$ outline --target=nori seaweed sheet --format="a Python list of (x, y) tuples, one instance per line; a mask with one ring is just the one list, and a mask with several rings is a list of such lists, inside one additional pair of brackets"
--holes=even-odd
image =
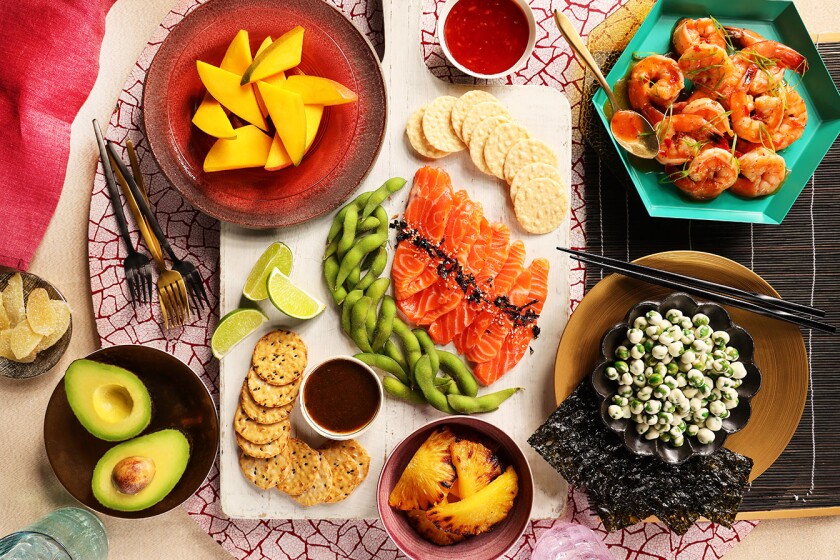
[(668, 464), (655, 457), (637, 456), (626, 449), (619, 437), (605, 425), (599, 415), (595, 394), (587, 378), (528, 440), (529, 444), (573, 486), (585, 487), (592, 508), (600, 517), (608, 531), (619, 530), (655, 515), (674, 532), (684, 535), (700, 516), (729, 527), (734, 520), (740, 506), (753, 461), (749, 458), (721, 447), (710, 456), (695, 456), (680, 464)]

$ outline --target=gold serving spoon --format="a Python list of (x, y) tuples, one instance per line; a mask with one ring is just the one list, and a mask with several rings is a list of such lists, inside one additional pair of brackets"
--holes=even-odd
[(558, 28), (583, 64), (587, 66), (594, 74), (599, 84), (605, 91), (613, 110), (613, 114), (610, 120), (611, 133), (618, 143), (631, 154), (644, 159), (653, 159), (659, 153), (659, 139), (650, 122), (642, 115), (635, 111), (627, 109), (620, 109), (620, 105), (593, 57), (569, 19), (558, 10), (554, 10), (554, 17)]

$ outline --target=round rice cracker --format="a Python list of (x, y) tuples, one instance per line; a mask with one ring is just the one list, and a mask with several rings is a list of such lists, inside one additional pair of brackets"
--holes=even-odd
[(429, 144), (436, 149), (451, 153), (465, 149), (465, 145), (455, 133), (451, 123), (451, 111), (458, 99), (451, 96), (441, 96), (432, 101), (427, 107), (422, 117), (422, 132)]
[(298, 496), (309, 490), (315, 481), (316, 473), (320, 468), (320, 454), (303, 441), (290, 436), (286, 451), (290, 465), (290, 469), (286, 477), (276, 484), (278, 490), (290, 496)]
[(293, 408), (293, 402), (279, 407), (267, 407), (260, 404), (255, 401), (248, 388), (247, 382), (244, 382), (240, 395), (240, 406), (247, 416), (257, 422), (263, 424), (272, 424), (287, 419), (290, 415)]
[(558, 168), (558, 159), (554, 150), (542, 141), (530, 138), (520, 140), (513, 145), (508, 152), (504, 164), (504, 178), (510, 185), (517, 172), (528, 164), (541, 162)]
[(331, 467), (333, 476), (333, 490), (326, 502), (335, 503), (344, 500), (365, 480), (369, 470), (370, 458), (366, 451), (359, 445), (361, 454), (333, 444), (321, 450), (322, 460), (327, 462)]
[(288, 477), (291, 467), (287, 454), (282, 453), (270, 458), (257, 458), (241, 453), (239, 461), (240, 467), (247, 479), (260, 488), (265, 490), (274, 487), (279, 483)]
[(266, 407), (281, 407), (294, 401), (298, 393), (300, 382), (291, 383), (286, 385), (273, 385), (266, 382), (251, 368), (247, 374), (246, 381), (248, 385), (248, 389), (255, 402)]
[(253, 420), (246, 415), (241, 406), (238, 406), (236, 411), (234, 421), (234, 428), (237, 433), (245, 439), (255, 444), (260, 445), (265, 444), (279, 439), (288, 437), (291, 429), (290, 423), (288, 419), (272, 424), (262, 424)]
[(507, 108), (498, 102), (485, 101), (474, 106), (470, 109), (462, 125), (461, 132), (465, 143), (469, 144), (473, 133), (478, 126), (484, 119), (495, 116), (504, 116), (511, 120), (512, 117)]
[(543, 234), (551, 232), (563, 222), (569, 209), (569, 192), (558, 182), (546, 177), (539, 177), (528, 182), (521, 186), (514, 202), (514, 208), (517, 219), (522, 227), (531, 234)]
[(498, 101), (493, 95), (486, 91), (482, 90), (470, 90), (459, 97), (452, 110), (451, 119), (452, 126), (458, 136), (463, 140), (462, 131), (462, 125), (470, 110), (476, 105), (483, 102), (496, 102)]
[(491, 174), (495, 175), (498, 179), (504, 179), (504, 164), (507, 154), (515, 143), (521, 140), (529, 138), (530, 134), (526, 128), (522, 125), (514, 122), (508, 122), (494, 129), (487, 141), (484, 150), (484, 159)]
[(253, 443), (236, 433), (236, 438), (239, 448), (246, 454), (252, 457), (265, 459), (273, 457), (283, 452), (286, 448), (288, 440), (288, 436), (279, 438), (279, 439), (261, 445)]
[(316, 451), (318, 467), (315, 473), (315, 478), (310, 488), (301, 495), (291, 497), (296, 501), (303, 506), (308, 507), (326, 502), (332, 493), (333, 487), (333, 477), (332, 470), (328, 462), (321, 456), (320, 452)]
[(276, 330), (266, 334), (257, 342), (252, 357), (252, 369), (266, 382), (273, 385), (285, 385), (299, 381), (307, 363), (307, 352), (306, 345), (296, 333), (284, 330)]
[(537, 162), (522, 167), (515, 175), (510, 185), (510, 194), (511, 200), (515, 202), (517, 191), (526, 183), (534, 179), (541, 177), (546, 177), (557, 181), (562, 187), (567, 188), (558, 168), (554, 166), (541, 162)]
[(439, 159), (449, 154), (449, 152), (438, 150), (431, 145), (425, 137), (423, 133), (422, 124), (423, 115), (425, 115), (426, 105), (416, 110), (409, 118), (406, 125), (406, 133), (410, 144), (415, 151), (423, 157), (431, 159)]
[(484, 154), (485, 145), (493, 130), (503, 123), (510, 121), (507, 117), (500, 115), (498, 116), (490, 117), (482, 121), (474, 131), (471, 137), (469, 146), (470, 156), (474, 164), (485, 174), (491, 174), (485, 161)]

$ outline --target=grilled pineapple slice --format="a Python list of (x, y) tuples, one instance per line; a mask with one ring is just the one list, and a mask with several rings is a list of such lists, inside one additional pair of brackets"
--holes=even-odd
[(458, 477), (457, 482), (458, 487), (457, 494), (462, 499), (467, 498), (485, 487), (502, 473), (498, 458), (486, 447), (478, 443), (467, 440), (461, 440), (452, 444), (451, 449), (452, 461)]
[(498, 523), (506, 518), (512, 508), (518, 492), (518, 477), (513, 467), (508, 467), (506, 471), (481, 490), (469, 497), (454, 503), (441, 504), (428, 511), (427, 515), (437, 528), (443, 531), (463, 535), (477, 535), (485, 532)]
[[(446, 546), (455, 544), (465, 539), (464, 536), (453, 533), (444, 532), (437, 528), (427, 516), (427, 512), (420, 510), (412, 510), (407, 512), (407, 516), (411, 525), (417, 532), (422, 537), (426, 540), (440, 546)], [(442, 503), (446, 503), (445, 499)]]
[(426, 510), (445, 499), (456, 477), (456, 473), (452, 463), (450, 448), (455, 438), (447, 426), (434, 431), (415, 453), (389, 496), (389, 505), (401, 510)]

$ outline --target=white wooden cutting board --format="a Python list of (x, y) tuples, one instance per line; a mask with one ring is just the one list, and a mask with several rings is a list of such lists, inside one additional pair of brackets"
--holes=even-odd
[[(261, 491), (246, 480), (238, 467), (238, 450), (232, 424), (244, 376), (248, 370), (254, 343), (266, 332), (282, 325), (297, 331), (308, 346), (310, 367), (336, 354), (353, 354), (358, 351), (340, 329), (338, 312), (322, 279), (321, 256), (334, 212), (302, 225), (278, 230), (252, 231), (223, 223), (221, 234), (221, 315), (239, 306), (243, 284), (254, 262), (269, 244), (280, 239), (294, 251), (293, 280), (329, 304), (323, 314), (307, 323), (290, 320), (267, 304), (264, 308), (271, 320), (222, 360), (220, 377), (221, 465), (221, 502), (224, 513), (233, 518), (323, 519), (378, 518), (375, 495), (378, 477), (387, 455), (410, 431), (443, 415), (437, 410), (389, 399), (376, 424), (359, 439), (371, 456), (370, 474), (361, 486), (342, 503), (305, 508), (275, 490)], [(504, 429), (524, 449), (534, 472), (536, 490), (532, 518), (554, 518), (565, 510), (566, 484), (525, 442), (554, 408), (553, 376), (556, 347), (569, 315), (569, 261), (554, 248), (569, 245), (569, 219), (558, 230), (543, 236), (530, 236), (517, 224), (504, 183), (477, 171), (466, 151), (434, 162), (450, 174), (455, 189), (466, 189), (472, 198), (482, 203), (488, 220), (509, 224), (513, 239), (523, 239), (527, 248), (527, 262), (539, 256), (550, 259), (549, 295), (540, 320), (541, 336), (531, 344), (534, 351), (488, 390), (517, 386), (526, 388), (494, 412), (481, 417)], [(416, 157), (405, 138), (404, 126), (410, 113), (439, 95), (459, 95), (471, 88), (441, 82), (428, 72), (419, 51), (420, 0), (385, 0), (386, 53), (383, 65), (388, 91), (388, 127), (382, 151), (373, 170), (360, 187), (360, 192), (374, 189), (391, 176), (403, 176), (410, 183), (385, 205), (391, 216), (404, 210), (414, 172), (426, 162)], [(571, 185), (571, 119), (569, 103), (561, 92), (544, 86), (494, 86), (485, 88), (499, 98), (510, 110), (516, 120), (527, 126), (534, 137), (544, 140), (558, 152), (562, 177)], [(323, 440), (314, 435), (295, 409), (292, 418), (293, 432), (311, 445), (320, 445)]]

